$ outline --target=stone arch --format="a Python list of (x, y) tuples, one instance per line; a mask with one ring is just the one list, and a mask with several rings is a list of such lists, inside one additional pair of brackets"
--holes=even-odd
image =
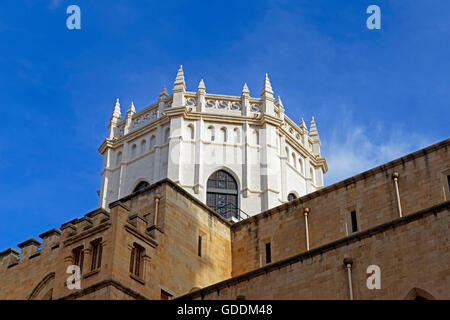
[[(292, 201), (299, 198), (299, 194), (295, 191), (290, 191), (287, 196), (287, 201)], [(291, 199), (289, 198), (293, 196), (293, 197), (295, 198)]]
[(404, 300), (436, 300), (436, 298), (426, 291), (422, 289), (416, 287), (409, 291), (409, 293), (405, 296)]
[(30, 294), (27, 299), (30, 300), (52, 300), (53, 284), (55, 277), (55, 272), (50, 272), (52, 273), (47, 274), (37, 285)]
[(145, 187), (150, 185), (150, 184), (147, 179), (142, 178), (140, 179), (138, 179), (133, 186), (130, 191), (130, 194), (139, 190), (144, 187), (141, 186), (145, 184), (147, 185)]

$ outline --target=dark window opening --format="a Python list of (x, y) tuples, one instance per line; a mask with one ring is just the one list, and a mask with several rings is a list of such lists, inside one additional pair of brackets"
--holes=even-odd
[(169, 293), (161, 289), (161, 296), (160, 300), (169, 300), (171, 299), (173, 295), (172, 295)]
[(201, 257), (202, 255), (202, 236), (199, 236), (198, 239), (198, 256)]
[(297, 198), (295, 194), (293, 193), (289, 193), (288, 196), (288, 201), (292, 201), (296, 199)]
[(130, 262), (130, 272), (138, 277), (141, 277), (142, 273), (142, 265), (144, 252), (144, 248), (136, 244), (135, 243), (133, 249), (132, 247)]
[(356, 211), (351, 211), (351, 220), (352, 228), (352, 232), (357, 232), (358, 230), (357, 220)]
[(91, 244), (92, 255), (91, 266), (91, 271), (94, 270), (99, 269), (101, 265), (102, 255), (102, 248), (101, 239), (100, 239), (93, 241)]
[(448, 175), (447, 177), (448, 183), (448, 187), (450, 192), (450, 175)]
[(136, 192), (145, 188), (149, 186), (149, 183), (145, 181), (143, 181), (141, 182), (137, 185), (133, 191), (134, 192)]
[(73, 257), (74, 265), (77, 265), (80, 269), (80, 273), (82, 273), (84, 259), (83, 246), (81, 246), (76, 248), (72, 251), (73, 253)]
[(265, 246), (266, 259), (266, 263), (271, 263), (271, 245), (270, 243), (266, 243)]
[(238, 218), (238, 193), (237, 184), (234, 178), (230, 174), (223, 170), (219, 170), (212, 174), (208, 180), (207, 185), (207, 205), (214, 210), (226, 218), (231, 218), (231, 216)]

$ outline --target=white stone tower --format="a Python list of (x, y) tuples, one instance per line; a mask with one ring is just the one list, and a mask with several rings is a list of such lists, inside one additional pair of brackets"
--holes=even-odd
[(108, 136), (99, 148), (99, 152), (104, 156), (99, 206), (108, 209), (108, 204), (146, 185), (168, 178), (220, 213), (231, 219), (239, 219), (242, 211), (249, 215), (256, 214), (323, 187), (323, 175), (327, 170), (326, 160), (320, 156), (320, 141), (314, 117), (311, 122), (309, 134), (303, 117), (298, 125), (285, 115), (283, 105), (279, 96), (275, 101), (269, 77), (265, 75), (262, 90), (259, 98), (252, 97), (245, 83), (240, 97), (206, 93), (205, 82), (201, 80), (195, 93), (186, 91), (183, 69), (180, 65), (174, 84), (173, 93), (169, 96), (166, 87), (162, 88), (157, 102), (137, 112), (132, 101), (127, 111), (125, 119), (121, 118), (119, 98), (116, 103), (110, 120)]

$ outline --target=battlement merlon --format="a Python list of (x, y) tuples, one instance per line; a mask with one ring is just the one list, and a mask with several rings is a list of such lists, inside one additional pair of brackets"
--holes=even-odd
[(125, 118), (121, 117), (119, 99), (117, 99), (108, 127), (108, 136), (97, 150), (102, 154), (109, 148), (115, 148), (121, 145), (125, 138), (145, 127), (152, 126), (169, 122), (168, 117), (168, 109), (184, 109), (183, 116), (187, 119), (196, 119), (199, 114), (206, 119), (210, 118), (216, 121), (227, 121), (223, 118), (230, 118), (238, 122), (248, 122), (254, 125), (261, 125), (269, 119), (279, 119), (278, 126), (289, 139), (292, 144), (299, 145), (304, 153), (310, 153), (320, 161), (324, 174), (327, 170), (326, 161), (320, 154), (320, 139), (314, 118), (312, 119), (309, 133), (303, 118), (297, 124), (287, 116), (280, 97), (274, 99), (273, 90), (267, 73), (263, 82), (263, 87), (259, 98), (251, 97), (247, 84), (245, 83), (240, 96), (207, 93), (205, 84), (202, 78), (196, 92), (186, 91), (183, 68), (179, 68), (173, 89), (173, 94), (169, 96), (165, 85), (161, 90), (158, 101), (136, 113), (133, 102), (129, 107)]

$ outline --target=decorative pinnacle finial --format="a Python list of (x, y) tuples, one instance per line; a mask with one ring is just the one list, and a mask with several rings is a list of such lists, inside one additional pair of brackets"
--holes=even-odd
[(201, 79), (198, 86), (198, 90), (201, 91), (199, 90), (205, 91), (206, 87), (205, 86), (204, 81), (205, 80)]
[(131, 113), (135, 113), (136, 112), (135, 107), (133, 102), (132, 101), (127, 111), (127, 114)]
[(317, 127), (313, 116), (311, 122), (310, 126), (310, 130), (309, 135), (310, 136), (315, 140), (320, 141), (318, 132)]
[(117, 97), (116, 101), (111, 118), (111, 120), (114, 119), (121, 119), (121, 112), (119, 100)]
[(180, 66), (174, 83), (174, 89), (180, 89), (184, 90), (186, 89), (184, 75), (183, 69), (181, 64)]
[(242, 90), (242, 95), (249, 95), (250, 93), (249, 89), (246, 83), (245, 82)]
[(269, 77), (268, 78), (268, 74), (266, 72), (264, 81), (263, 83), (263, 87), (261, 92), (261, 96), (266, 95), (268, 95), (273, 96), (273, 92)]
[(284, 109), (284, 107), (280, 97), (278, 95), (275, 101), (275, 105)]
[(168, 96), (168, 92), (167, 89), (165, 85), (164, 84), (161, 90), (159, 95), (160, 97), (164, 96)]
[(300, 124), (300, 128), (307, 132), (308, 130), (305, 122), (303, 118), (304, 117), (301, 117)]

